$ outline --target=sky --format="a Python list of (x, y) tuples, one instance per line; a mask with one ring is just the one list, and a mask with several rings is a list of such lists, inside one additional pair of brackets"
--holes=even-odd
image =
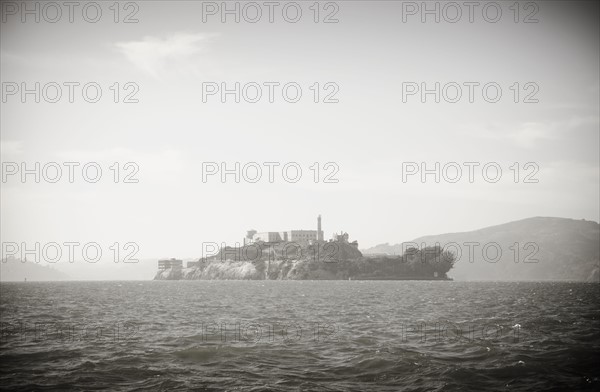
[[(125, 255), (124, 243), (136, 243), (135, 257), (146, 259), (167, 257), (200, 258), (203, 243), (240, 243), (248, 230), (275, 231), (316, 228), (316, 216), (322, 213), (325, 236), (344, 230), (364, 249), (382, 243), (401, 243), (424, 235), (466, 231), (540, 215), (600, 221), (599, 122), (599, 48), (598, 5), (593, 2), (519, 2), (517, 17), (511, 2), (478, 2), (470, 23), (466, 7), (456, 24), (454, 10), (439, 2), (440, 22), (420, 10), (421, 2), (363, 1), (318, 2), (318, 16), (313, 2), (277, 2), (271, 23), (264, 3), (239, 2), (240, 21), (232, 14), (221, 15), (221, 2), (165, 1), (120, 2), (117, 16), (111, 2), (97, 2), (102, 16), (93, 24), (95, 8), (82, 1), (69, 22), (68, 9), (60, 4), (62, 16), (44, 1), (38, 2), (40, 21), (23, 11), (21, 2), (3, 2), (0, 44), (2, 94), (0, 139), (2, 145), (1, 234), (3, 243), (98, 243), (109, 260), (115, 241)], [(21, 179), (22, 164), (34, 170), (36, 161), (49, 169), (37, 184), (32, 174)], [(221, 180), (221, 164), (232, 171), (237, 163), (248, 170), (238, 183), (232, 173)], [(438, 183), (432, 173), (421, 180), (422, 162), (429, 171), (437, 165), (448, 170)], [(221, 87), (232, 89), (240, 82), (240, 103), (229, 93), (222, 102)], [(298, 166), (303, 171), (297, 182), (288, 182), (281, 170), (287, 163), (289, 180)], [(95, 85), (103, 92), (96, 103), (86, 102), (81, 86), (92, 83), (85, 98), (95, 100)], [(40, 82), (39, 104), (34, 94), (21, 95), (22, 86), (33, 89)], [(45, 180), (54, 178), (52, 161), (62, 167), (62, 177), (55, 183)], [(434, 94), (420, 95), (422, 87), (432, 90), (440, 83), (439, 103)], [(64, 162), (73, 162), (74, 178), (70, 183)], [(88, 182), (98, 166), (103, 172), (97, 183)], [(463, 173), (457, 182), (447, 181), (459, 166)], [(250, 181), (259, 165), (263, 175), (256, 183)], [(498, 167), (503, 171), (497, 183), (489, 181)], [(498, 21), (492, 24), (496, 5), (503, 11)], [(469, 182), (467, 161), (472, 163), (475, 177)], [(91, 162), (93, 166), (84, 178), (80, 168)], [(263, 13), (257, 23), (247, 22), (257, 17), (255, 3)], [(267, 161), (274, 169), (273, 182), (269, 181)], [(407, 96), (409, 86), (418, 86), (419, 92)], [(268, 100), (269, 82), (273, 89), (273, 103)], [(73, 103), (68, 98), (70, 81), (73, 89)], [(475, 89), (470, 103), (468, 82)], [(262, 95), (253, 104), (258, 85)], [(492, 85), (484, 97), (482, 85)], [(220, 170), (217, 174), (207, 174), (207, 168)], [(303, 12), (293, 24), (298, 7)], [(283, 85), (292, 85), (284, 97)]]

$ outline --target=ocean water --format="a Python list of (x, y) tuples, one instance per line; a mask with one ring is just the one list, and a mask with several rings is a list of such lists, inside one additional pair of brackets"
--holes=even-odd
[(0, 389), (11, 390), (354, 390), (460, 391), (504, 390), (600, 390), (600, 284), (563, 283), (503, 283), (424, 281), (150, 281), (146, 282), (124, 282), (4, 283), (0, 285), (1, 332), (0, 353)]

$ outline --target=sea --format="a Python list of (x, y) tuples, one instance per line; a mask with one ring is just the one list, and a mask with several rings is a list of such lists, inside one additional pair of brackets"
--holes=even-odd
[(596, 283), (408, 281), (91, 281), (82, 282), (25, 282), (0, 284), (1, 337), (0, 346), (0, 389), (11, 391), (50, 390), (171, 391), (183, 390), (247, 391), (555, 391), (600, 390), (600, 285)]

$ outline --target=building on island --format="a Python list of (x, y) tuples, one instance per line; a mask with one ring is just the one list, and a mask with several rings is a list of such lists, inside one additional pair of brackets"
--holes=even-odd
[[(255, 230), (248, 230), (244, 242), (245, 245), (257, 242), (273, 243), (286, 242), (293, 242), (302, 245), (309, 245), (318, 242), (325, 242), (322, 227), (321, 215), (318, 215), (317, 220), (317, 230), (292, 230), (276, 232), (274, 231), (262, 232), (258, 232)], [(349, 236), (347, 232), (341, 232), (340, 234), (334, 233), (330, 241), (347, 243), (357, 248), (358, 248), (358, 241), (349, 242)]]
[(252, 242), (262, 241), (263, 242), (278, 242), (285, 241), (283, 240), (281, 234), (283, 233), (275, 232), (262, 232), (258, 233), (255, 233), (252, 238)]
[(161, 270), (165, 270), (170, 268), (177, 269), (182, 269), (183, 267), (183, 260), (175, 259), (176, 258), (172, 258), (170, 259), (163, 259), (158, 261), (158, 269)]
[(249, 230), (243, 244), (247, 244), (255, 242), (266, 242), (270, 243), (285, 242), (292, 242), (300, 244), (311, 244), (317, 241), (323, 241), (323, 233), (321, 225), (321, 215), (319, 215), (317, 219), (317, 230), (292, 230), (276, 232), (256, 232), (256, 230)]

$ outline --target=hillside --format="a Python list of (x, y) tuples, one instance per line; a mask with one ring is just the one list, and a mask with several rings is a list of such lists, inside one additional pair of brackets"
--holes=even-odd
[[(452, 243), (458, 244), (462, 255), (455, 264), (449, 276), (457, 280), (552, 280), (599, 281), (600, 239), (600, 226), (597, 222), (560, 218), (536, 217), (467, 232), (424, 236), (411, 241), (422, 247), (439, 244), (443, 247)], [(402, 244), (391, 245), (384, 244), (361, 251), (365, 254), (400, 254), (404, 251)], [(484, 257), (482, 249), (485, 244), (493, 244), (488, 249), (488, 258)], [(496, 247), (501, 250), (501, 255), (494, 263)], [(469, 247), (474, 250), (473, 256), (469, 258)], [(468, 245), (469, 241), (477, 244)]]
[(68, 280), (69, 276), (46, 263), (37, 264), (32, 262), (27, 261), (23, 262), (17, 259), (3, 259), (0, 263), (0, 281), (5, 282), (14, 281), (23, 282), (25, 278), (29, 281), (55, 281)]

